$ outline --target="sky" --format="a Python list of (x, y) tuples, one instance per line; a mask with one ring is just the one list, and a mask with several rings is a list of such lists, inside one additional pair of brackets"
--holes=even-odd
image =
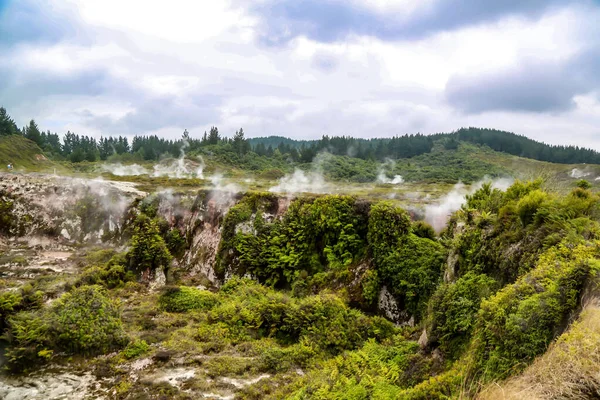
[(248, 137), (275, 135), (311, 139), (327, 134), (363, 137), (387, 137), (409, 133), (449, 132), (469, 125), (507, 130), (552, 144), (570, 144), (600, 149), (600, 0), (228, 0), (206, 1), (184, 0), (0, 0), (0, 103), (21, 127), (34, 117), (41, 128), (62, 134), (67, 131), (94, 136), (152, 134), (178, 139), (185, 128), (197, 138), (213, 125), (229, 137), (241, 126)]

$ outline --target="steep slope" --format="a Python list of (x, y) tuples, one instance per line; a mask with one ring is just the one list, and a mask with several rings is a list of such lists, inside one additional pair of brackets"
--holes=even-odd
[(520, 375), (508, 380), (500, 385), (494, 383), (481, 393), (479, 400), (508, 400), (527, 399), (536, 400), (561, 398), (568, 399), (584, 399), (597, 398), (600, 388), (600, 308), (597, 303), (590, 303), (585, 308), (576, 323), (555, 342), (544, 355), (540, 357)]

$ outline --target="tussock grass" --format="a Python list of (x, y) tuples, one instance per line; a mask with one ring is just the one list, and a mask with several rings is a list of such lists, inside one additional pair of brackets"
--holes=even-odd
[(501, 383), (495, 383), (489, 386), (477, 397), (482, 400), (553, 399), (587, 399), (600, 397), (600, 299), (588, 303), (578, 320), (562, 335), (551, 346), (545, 354), (539, 358), (520, 375)]

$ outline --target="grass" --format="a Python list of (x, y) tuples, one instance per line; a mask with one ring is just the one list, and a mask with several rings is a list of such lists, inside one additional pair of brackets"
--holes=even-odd
[(8, 163), (12, 163), (15, 171), (22, 172), (52, 172), (55, 170), (59, 172), (66, 172), (66, 168), (63, 166), (46, 158), (37, 144), (19, 135), (8, 136), (0, 137), (0, 165), (5, 172)]

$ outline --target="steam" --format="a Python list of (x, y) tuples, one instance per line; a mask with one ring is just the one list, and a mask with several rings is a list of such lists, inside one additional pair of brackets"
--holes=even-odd
[(390, 184), (396, 185), (404, 182), (403, 176), (399, 175), (395, 175), (391, 180), (388, 176), (386, 170), (394, 171), (396, 165), (395, 161), (390, 159), (386, 159), (386, 161), (378, 167), (377, 183)]
[(116, 164), (103, 164), (101, 167), (104, 172), (110, 173), (116, 176), (131, 176), (148, 175), (149, 171), (145, 168), (137, 164), (127, 165), (123, 165), (118, 163)]
[[(136, 197), (142, 197), (146, 194), (136, 189), (133, 183), (123, 182), (105, 181), (101, 179), (86, 179), (67, 177), (55, 177), (48, 175), (44, 180), (42, 185), (25, 179), (9, 183), (17, 185), (15, 193), (19, 195), (24, 201), (24, 206), (28, 203), (36, 207), (36, 213), (47, 225), (52, 227), (68, 240), (101, 241), (104, 233), (118, 230), (122, 225), (125, 212)], [(78, 210), (86, 212), (83, 217)], [(91, 215), (92, 221), (87, 218)]]
[(300, 169), (296, 168), (292, 174), (287, 174), (279, 180), (278, 184), (270, 188), (269, 192), (290, 194), (297, 193), (329, 193), (333, 191), (329, 183), (324, 179), (322, 164), (330, 155), (327, 153), (321, 153), (317, 155), (313, 161), (311, 170), (307, 172)]
[(170, 178), (196, 178), (203, 179), (203, 171), (205, 166), (204, 161), (199, 155), (198, 160), (199, 164), (195, 165), (190, 161), (185, 159), (185, 149), (189, 148), (189, 143), (183, 140), (183, 144), (180, 150), (180, 155), (177, 160), (167, 163), (156, 164), (154, 167), (153, 177), (161, 177), (166, 176)]
[(193, 178), (204, 179), (203, 173), (205, 166), (203, 158), (199, 155), (196, 162), (185, 158), (185, 149), (189, 147), (188, 142), (184, 141), (180, 151), (180, 156), (175, 160), (166, 160), (154, 165), (151, 171), (142, 166), (137, 164), (123, 165), (119, 163), (113, 164), (103, 164), (101, 167), (102, 171), (110, 173), (116, 176), (132, 176), (147, 175), (153, 177), (186, 178)]
[(222, 174), (216, 173), (209, 178), (213, 187), (213, 191), (217, 191), (233, 193), (239, 193), (242, 189), (240, 186), (234, 183), (226, 183)]
[(571, 177), (577, 179), (578, 179), (591, 175), (591, 172), (587, 172), (579, 169), (577, 168), (573, 168), (570, 174)]
[(281, 178), (276, 186), (271, 187), (268, 191), (276, 193), (301, 193), (305, 192), (312, 193), (328, 193), (328, 185), (325, 181), (323, 175), (316, 171), (305, 172), (297, 168), (296, 168), (293, 174), (288, 174)]
[(218, 209), (226, 210), (234, 204), (236, 199), (236, 195), (244, 189), (238, 185), (231, 182), (227, 183), (221, 173), (216, 173), (207, 179), (211, 181), (212, 188), (209, 194), (210, 201), (217, 206)]
[(446, 225), (451, 214), (460, 209), (462, 205), (466, 202), (466, 195), (472, 194), (483, 186), (484, 183), (491, 182), (492, 188), (504, 191), (513, 184), (513, 178), (501, 178), (490, 181), (484, 178), (484, 180), (477, 182), (469, 187), (460, 182), (456, 184), (450, 192), (444, 196), (435, 204), (425, 206), (425, 221), (431, 225), (437, 232), (441, 231)]
[(403, 177), (400, 175), (395, 175), (393, 179), (388, 178), (384, 171), (380, 171), (377, 177), (377, 182), (385, 184), (392, 184), (394, 185), (403, 183), (404, 181)]

